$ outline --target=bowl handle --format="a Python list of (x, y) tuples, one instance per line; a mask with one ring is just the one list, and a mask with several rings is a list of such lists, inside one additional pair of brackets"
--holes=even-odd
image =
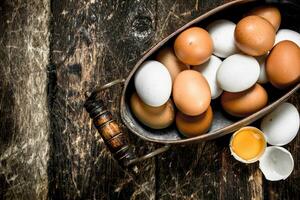
[(108, 149), (121, 166), (126, 168), (134, 165), (137, 163), (150, 158), (166, 151), (170, 148), (170, 145), (166, 145), (140, 157), (136, 156), (129, 141), (127, 133), (123, 132), (121, 128), (117, 122), (113, 117), (110, 111), (106, 107), (103, 102), (99, 97), (100, 92), (113, 86), (117, 84), (121, 84), (126, 81), (123, 79), (117, 79), (103, 86), (96, 88), (90, 95), (86, 94), (87, 99), (84, 105), (87, 111), (92, 119), (94, 124), (101, 136)]

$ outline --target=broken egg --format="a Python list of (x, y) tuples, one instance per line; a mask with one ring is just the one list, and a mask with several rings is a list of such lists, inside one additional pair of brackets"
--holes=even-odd
[(232, 136), (230, 142), (230, 148), (231, 152), (235, 159), (236, 159), (241, 162), (246, 163), (252, 163), (257, 161), (261, 156), (264, 152), (266, 147), (266, 140), (263, 133), (258, 129), (254, 127), (248, 126), (249, 127), (244, 127), (235, 132)]
[(266, 147), (266, 138), (264, 132), (254, 127), (249, 126), (240, 129), (233, 134), (230, 141), (230, 150), (233, 157), (237, 160), (244, 163), (253, 163), (259, 160), (259, 166), (266, 179), (272, 181), (276, 181), (286, 179), (292, 172), (294, 168), (294, 161), (292, 156), (290, 152), (283, 147), (273, 146)]
[(271, 146), (266, 148), (265, 152), (259, 160), (259, 166), (264, 175), (267, 180), (272, 181), (284, 180), (285, 179), (291, 174), (294, 168), (294, 161), (292, 156), (290, 152), (284, 148), (275, 146)]

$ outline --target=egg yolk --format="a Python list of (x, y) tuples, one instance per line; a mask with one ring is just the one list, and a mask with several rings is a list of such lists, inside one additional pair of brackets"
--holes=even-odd
[(265, 148), (266, 143), (264, 137), (259, 133), (252, 130), (241, 130), (241, 131), (237, 133), (234, 137), (232, 141), (231, 147), (233, 151), (234, 151), (236, 155), (245, 160), (251, 160), (256, 158), (261, 155)]

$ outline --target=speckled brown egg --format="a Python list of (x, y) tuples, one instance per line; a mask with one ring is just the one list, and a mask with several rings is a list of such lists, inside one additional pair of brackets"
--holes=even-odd
[(184, 114), (180, 112), (177, 112), (176, 117), (176, 125), (180, 133), (184, 135), (186, 137), (195, 137), (207, 132), (211, 126), (213, 119), (213, 114), (211, 106), (209, 106), (207, 110), (203, 113), (201, 115), (195, 116), (189, 116)]
[(261, 17), (265, 19), (271, 23), (275, 30), (276, 32), (279, 28), (281, 23), (281, 15), (279, 9), (274, 6), (268, 5), (264, 6), (257, 7), (251, 10), (247, 15), (256, 15)]
[(171, 125), (174, 120), (175, 117), (174, 106), (171, 100), (168, 100), (164, 105), (157, 107), (153, 107), (146, 104), (142, 102), (142, 101), (136, 93), (135, 93), (131, 96), (130, 101), (130, 103), (131, 109), (136, 118), (145, 125), (151, 128), (156, 129), (162, 129), (167, 127)]
[(221, 104), (224, 110), (231, 115), (238, 117), (245, 117), (250, 115), (258, 111), (263, 108), (267, 104), (268, 100), (268, 95), (264, 88), (260, 85), (259, 84), (255, 84), (254, 86), (249, 89), (245, 91), (235, 93), (227, 92), (223, 92), (222, 96), (221, 97)]
[(176, 106), (180, 111), (187, 115), (194, 116), (199, 115), (206, 111), (210, 104), (211, 100), (211, 94), (209, 84), (201, 73), (193, 70), (184, 70), (177, 76), (173, 85), (173, 99)]
[(266, 71), (269, 81), (270, 79), (271, 84), (278, 88), (285, 88), (296, 83), (300, 81), (300, 50), (298, 46), (294, 42), (285, 40), (280, 42), (273, 48), (268, 57), (266, 63)]
[(201, 64), (205, 62), (209, 59), (212, 54), (213, 50), (213, 45), (212, 40), (208, 32), (205, 30), (201, 28), (197, 27), (193, 27), (184, 31), (178, 35), (175, 41), (174, 45), (174, 49), (175, 53), (179, 60), (186, 64), (193, 65), (197, 65)]
[(260, 56), (265, 54), (273, 47), (275, 40), (275, 31), (273, 27), (268, 21), (261, 17), (257, 16), (249, 16), (240, 20), (236, 26), (235, 33), (234, 33), (236, 45), (241, 51), (249, 55), (254, 56)]
[(156, 57), (156, 60), (162, 63), (168, 70), (171, 76), (172, 80), (173, 83), (176, 77), (181, 71), (189, 69), (189, 66), (180, 61), (175, 55), (172, 48), (162, 48), (158, 53)]

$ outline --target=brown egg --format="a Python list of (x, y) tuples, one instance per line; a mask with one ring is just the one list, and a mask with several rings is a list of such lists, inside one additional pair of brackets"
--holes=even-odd
[(211, 98), (211, 94), (209, 86), (206, 80), (203, 75), (196, 71), (192, 70), (185, 70), (177, 76), (173, 85), (173, 99), (176, 106), (180, 111), (187, 115), (194, 116), (199, 115), (206, 111), (210, 104)]
[(156, 129), (162, 129), (167, 127), (173, 123), (175, 117), (174, 106), (171, 100), (168, 100), (164, 105), (157, 107), (152, 107), (142, 102), (142, 101), (136, 93), (135, 93), (131, 96), (130, 101), (131, 109), (136, 118), (145, 125), (151, 128)]
[(260, 56), (265, 54), (273, 47), (275, 40), (275, 31), (273, 27), (268, 21), (261, 17), (257, 16), (249, 16), (240, 20), (236, 26), (234, 35), (235, 37), (236, 46), (243, 52), (249, 55), (254, 56)]
[(213, 50), (213, 45), (212, 40), (208, 32), (205, 30), (201, 28), (197, 27), (193, 27), (186, 30), (179, 34), (175, 41), (174, 46), (174, 50), (176, 55), (183, 63), (191, 65), (197, 65), (201, 64), (205, 62), (209, 59), (212, 54)]
[(268, 95), (264, 88), (258, 84), (255, 84), (254, 86), (249, 89), (245, 91), (235, 93), (227, 92), (223, 92), (222, 96), (221, 97), (221, 104), (224, 110), (231, 115), (238, 117), (243, 117), (248, 116), (258, 111), (264, 107), (267, 103), (268, 99)]
[(285, 40), (280, 42), (273, 48), (268, 57), (266, 61), (266, 71), (269, 81), (270, 79), (271, 84), (278, 88), (285, 88), (296, 83), (300, 80), (300, 50), (298, 46), (294, 42)]
[(213, 114), (211, 106), (209, 106), (207, 110), (208, 111), (206, 111), (200, 115), (196, 116), (189, 116), (184, 114), (180, 112), (177, 112), (176, 117), (176, 125), (180, 133), (187, 137), (193, 137), (198, 136), (206, 132), (207, 132), (211, 125), (213, 120)]
[(172, 80), (173, 83), (175, 79), (175, 78), (181, 71), (189, 69), (189, 66), (181, 62), (175, 55), (172, 48), (164, 48), (159, 51), (156, 57), (156, 60), (162, 63), (168, 70), (171, 76)]
[(268, 5), (266, 6), (261, 6), (253, 9), (246, 15), (256, 15), (261, 17), (265, 19), (271, 23), (275, 30), (276, 32), (279, 28), (281, 23), (281, 15), (279, 9), (273, 6)]

